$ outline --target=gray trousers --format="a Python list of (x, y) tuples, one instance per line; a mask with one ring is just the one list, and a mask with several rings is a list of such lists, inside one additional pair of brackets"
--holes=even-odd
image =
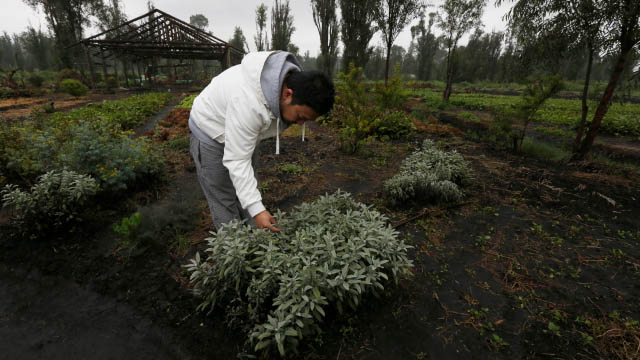
[[(190, 151), (195, 163), (198, 179), (207, 200), (213, 222), (217, 230), (221, 228), (221, 225), (233, 220), (246, 220), (248, 224), (255, 227), (255, 223), (253, 219), (246, 210), (242, 208), (236, 195), (236, 191), (234, 187), (227, 168), (222, 163), (224, 152), (224, 144), (213, 141), (214, 145), (207, 144), (200, 141), (195, 136), (190, 135)], [(252, 157), (252, 166), (256, 175), (258, 152), (257, 147)]]

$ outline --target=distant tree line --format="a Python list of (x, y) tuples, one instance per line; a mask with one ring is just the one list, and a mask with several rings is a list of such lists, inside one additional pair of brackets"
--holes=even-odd
[[(347, 68), (350, 63), (363, 68), (363, 76), (371, 80), (385, 79), (395, 68), (406, 78), (421, 80), (441, 80), (447, 83), (484, 81), (501, 82), (517, 82), (535, 74), (555, 73), (569, 80), (589, 80), (608, 80), (619, 56), (612, 45), (618, 33), (605, 31), (616, 19), (606, 22), (602, 12), (615, 13), (615, 6), (603, 1), (589, 0), (553, 1), (549, 0), (523, 1), (498, 1), (499, 4), (513, 2), (508, 30), (503, 32), (484, 32), (480, 19), (487, 0), (446, 0), (439, 8), (427, 7), (420, 0), (310, 0), (309, 3), (320, 40), (318, 55), (313, 57), (308, 50), (302, 54), (290, 38), (296, 29), (288, 0), (274, 0), (273, 6), (261, 4), (254, 10), (256, 33), (250, 45), (240, 27), (236, 27), (229, 43), (243, 51), (286, 50), (295, 53), (306, 69), (319, 69), (332, 75)], [(81, 39), (89, 18), (102, 30), (114, 27), (126, 20), (118, 0), (23, 0), (31, 6), (45, 12), (49, 31), (31, 27), (19, 34), (4, 33), (0, 37), (0, 67), (5, 68), (17, 67), (28, 71), (72, 67), (74, 54), (65, 47)], [(626, 46), (625, 63), (621, 72), (621, 81), (632, 78), (640, 57), (638, 46), (636, 42)], [(396, 36), (410, 24), (412, 40), (406, 49), (394, 43)], [(621, 1), (617, 3), (621, 9), (629, 3), (631, 15), (630, 24), (637, 24), (625, 33), (636, 34), (638, 20), (632, 16), (637, 2)], [(190, 23), (204, 31), (210, 23), (202, 13), (190, 17)], [(375, 33), (381, 34), (381, 44), (371, 44)], [(459, 43), (462, 36), (469, 36), (465, 45)], [(556, 14), (552, 19), (544, 14)]]

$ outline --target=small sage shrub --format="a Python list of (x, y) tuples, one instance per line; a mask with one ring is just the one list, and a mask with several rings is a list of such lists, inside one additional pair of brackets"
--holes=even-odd
[(76, 173), (72, 171), (63, 170), (61, 171), (50, 171), (41, 176), (36, 184), (28, 191), (21, 190), (15, 185), (8, 184), (1, 192), (3, 205), (13, 211), (11, 221), (21, 236), (33, 239), (47, 235), (52, 231), (73, 230), (73, 225), (81, 219), (81, 212), (88, 201), (98, 191), (99, 187), (94, 179), (89, 176)]
[(459, 186), (465, 184), (471, 176), (471, 170), (468, 164), (460, 154), (455, 151), (447, 152), (437, 149), (432, 140), (427, 139), (422, 143), (422, 148), (405, 159), (401, 165), (399, 173), (384, 183), (383, 191), (390, 204), (396, 205), (412, 199), (419, 199), (443, 201), (456, 201), (463, 197), (463, 193)]
[[(301, 339), (320, 333), (319, 323), (323, 320), (327, 308), (334, 305), (341, 313), (345, 305), (355, 309), (365, 293), (383, 288), (383, 283), (391, 275), (396, 281), (400, 275), (409, 275), (412, 261), (407, 258), (408, 245), (398, 238), (398, 233), (388, 224), (385, 216), (365, 205), (354, 201), (348, 193), (338, 192), (332, 195), (327, 195), (314, 202), (299, 205), (289, 214), (277, 213), (278, 223), (283, 232), (277, 233), (254, 229), (242, 223), (232, 222), (221, 227), (215, 236), (208, 239), (207, 258), (203, 259), (199, 254), (187, 265), (194, 292), (204, 300), (197, 309), (213, 311), (216, 305), (226, 309), (226, 313), (240, 319), (248, 336), (247, 343), (256, 351), (270, 352), (277, 350), (282, 357), (294, 350)], [(234, 322), (238, 319), (227, 319)]]

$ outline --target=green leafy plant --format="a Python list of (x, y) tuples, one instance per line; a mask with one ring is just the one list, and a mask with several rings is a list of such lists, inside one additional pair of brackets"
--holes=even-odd
[(383, 289), (383, 283), (391, 274), (397, 282), (399, 276), (408, 274), (412, 263), (407, 257), (408, 245), (398, 238), (398, 233), (386, 223), (388, 218), (363, 204), (355, 202), (348, 193), (338, 192), (311, 203), (300, 204), (289, 214), (277, 212), (278, 224), (283, 232), (277, 233), (254, 229), (237, 221), (226, 224), (208, 242), (207, 259), (201, 258), (199, 252), (187, 267), (195, 294), (204, 299), (197, 309), (212, 311), (218, 307), (234, 318), (228, 320), (232, 322), (241, 318), (248, 336), (248, 342), (255, 351), (277, 351), (283, 356), (296, 348), (299, 341), (306, 337), (312, 338), (320, 332), (320, 324), (329, 306), (336, 306), (340, 313), (345, 305), (356, 308), (367, 292)]
[(51, 171), (41, 176), (36, 184), (28, 191), (21, 190), (15, 185), (8, 185), (1, 191), (3, 206), (9, 208), (13, 214), (11, 220), (20, 236), (32, 239), (50, 235), (50, 233), (65, 230), (73, 230), (73, 226), (81, 219), (81, 212), (88, 202), (98, 191), (98, 186), (92, 177), (71, 171), (63, 170), (61, 171)]
[(303, 173), (304, 171), (304, 167), (295, 163), (286, 163), (282, 165), (282, 171), (288, 174), (295, 175), (299, 175)]
[(471, 176), (471, 169), (462, 156), (455, 151), (445, 152), (437, 149), (433, 141), (427, 139), (423, 142), (421, 150), (415, 152), (405, 159), (401, 165), (399, 173), (384, 183), (383, 191), (389, 202), (393, 205), (399, 204), (414, 199), (431, 199), (449, 201), (459, 200), (464, 195), (458, 186), (467, 183)]
[(193, 102), (198, 95), (199, 94), (194, 94), (187, 96), (181, 101), (179, 105), (175, 106), (178, 108), (192, 108)]
[(65, 92), (73, 96), (79, 97), (80, 96), (86, 95), (88, 91), (88, 87), (77, 80), (73, 79), (65, 79), (60, 82), (60, 89)]
[(123, 248), (127, 249), (131, 249), (137, 245), (138, 241), (140, 227), (142, 220), (142, 215), (138, 212), (134, 212), (131, 216), (123, 218), (120, 223), (113, 224), (113, 230), (120, 235)]

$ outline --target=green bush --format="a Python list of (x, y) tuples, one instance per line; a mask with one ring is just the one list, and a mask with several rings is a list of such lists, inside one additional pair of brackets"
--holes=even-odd
[(395, 139), (409, 136), (415, 128), (411, 121), (404, 112), (395, 110), (397, 106), (401, 105), (407, 97), (402, 90), (401, 82), (397, 79), (392, 79), (388, 85), (377, 86), (374, 92), (374, 100), (370, 97), (360, 80), (362, 76), (362, 69), (351, 65), (347, 74), (342, 73), (338, 75), (336, 104), (329, 115), (330, 123), (340, 128), (339, 140), (343, 151), (350, 153), (356, 153), (369, 138), (377, 138), (383, 140), (391, 138)]
[(24, 237), (33, 239), (51, 235), (50, 232), (65, 230), (73, 230), (73, 225), (80, 220), (83, 208), (91, 197), (97, 193), (98, 185), (90, 176), (79, 174), (72, 171), (64, 170), (60, 171), (50, 171), (40, 177), (38, 182), (33, 186), (29, 192), (20, 190), (16, 185), (8, 185), (1, 191), (3, 206), (10, 208), (13, 214), (11, 221), (20, 235)]
[(81, 76), (75, 71), (71, 69), (67, 68), (60, 70), (57, 75), (57, 79), (59, 83), (63, 80), (68, 79), (74, 79), (79, 81), (81, 80)]
[(425, 139), (422, 145), (422, 149), (412, 154), (402, 162), (399, 173), (384, 183), (383, 191), (390, 204), (395, 205), (415, 199), (454, 201), (463, 197), (463, 193), (458, 186), (466, 183), (471, 176), (471, 169), (462, 156), (455, 151), (445, 152), (437, 149), (431, 140)]
[(88, 87), (83, 84), (79, 81), (74, 79), (65, 79), (60, 82), (60, 86), (61, 90), (73, 96), (81, 96), (85, 95), (88, 91)]
[(117, 89), (118, 87), (118, 83), (117, 79), (113, 76), (108, 76), (105, 82), (106, 89)]
[(30, 85), (37, 88), (40, 88), (44, 82), (44, 78), (41, 76), (37, 74), (31, 74), (33, 75), (29, 76), (27, 80)]
[(241, 321), (248, 335), (248, 342), (255, 351), (277, 351), (282, 355), (294, 350), (300, 340), (321, 333), (319, 323), (325, 316), (325, 310), (335, 305), (340, 313), (345, 305), (356, 308), (366, 293), (383, 288), (383, 282), (391, 275), (397, 280), (399, 275), (408, 275), (412, 262), (406, 257), (409, 246), (397, 237), (398, 233), (388, 225), (386, 217), (363, 204), (356, 203), (347, 193), (338, 193), (322, 197), (315, 202), (298, 206), (289, 215), (282, 213), (275, 214), (282, 232), (278, 233), (253, 229), (249, 226), (235, 222), (224, 225), (214, 237), (208, 239), (207, 259), (202, 259), (199, 254), (187, 265), (194, 292), (204, 300), (197, 309), (213, 311), (218, 305), (231, 322)]
[(128, 133), (114, 132), (112, 130), (96, 124), (81, 123), (73, 126), (70, 131), (75, 135), (64, 144), (57, 159), (59, 162), (58, 167), (64, 167), (92, 175), (98, 182), (102, 191), (113, 193), (128, 189), (134, 184), (157, 177), (161, 174), (164, 167), (162, 155), (152, 147), (151, 143), (145, 138), (131, 138)]
[(404, 103), (408, 98), (409, 92), (406, 91), (401, 77), (399, 74), (399, 67), (396, 67), (392, 76), (388, 79), (387, 83), (380, 83), (375, 85), (374, 89), (374, 93), (377, 105), (387, 109), (400, 109)]

